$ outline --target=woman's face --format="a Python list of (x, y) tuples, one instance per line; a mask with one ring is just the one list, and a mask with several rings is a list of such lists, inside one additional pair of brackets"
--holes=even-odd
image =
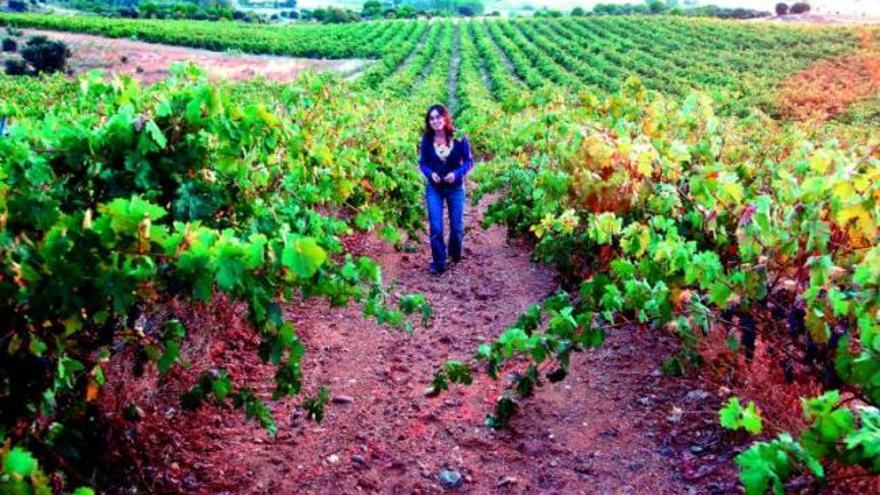
[(434, 131), (440, 131), (444, 129), (445, 120), (438, 110), (435, 109), (430, 112), (429, 117), (429, 124)]

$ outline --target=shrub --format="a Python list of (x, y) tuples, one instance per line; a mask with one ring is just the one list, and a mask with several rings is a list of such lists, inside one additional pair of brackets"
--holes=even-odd
[(24, 75), (28, 74), (28, 70), (27, 65), (24, 60), (18, 59), (7, 59), (5, 62), (5, 73), (8, 75)]
[(45, 36), (33, 36), (28, 41), (25, 47), (21, 49), (21, 56), (33, 67), (36, 72), (46, 72), (50, 73), (64, 70), (66, 66), (67, 60), (71, 53), (67, 45), (64, 42), (48, 40)]
[(585, 11), (581, 6), (580, 8), (579, 6), (574, 8), (571, 12), (571, 16), (575, 16), (578, 17), (583, 16), (587, 13)]
[(785, 3), (777, 3), (775, 7), (775, 9), (776, 15), (780, 16), (787, 15), (789, 11), (789, 6)]
[(8, 10), (15, 12), (26, 12), (28, 9), (28, 3), (22, 0), (9, 0), (7, 3)]
[(805, 2), (799, 2), (792, 5), (789, 10), (789, 13), (794, 14), (803, 14), (808, 12), (812, 9), (809, 4)]
[(17, 44), (15, 40), (11, 38), (4, 38), (2, 42), (2, 50), (5, 52), (15, 52), (17, 49)]

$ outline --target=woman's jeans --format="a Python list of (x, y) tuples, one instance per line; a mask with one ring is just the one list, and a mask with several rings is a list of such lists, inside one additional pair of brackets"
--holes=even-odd
[(428, 209), (430, 241), (433, 261), (432, 265), (436, 268), (441, 269), (445, 267), (447, 254), (447, 247), (444, 242), (443, 233), (444, 226), (443, 217), (443, 204), (446, 203), (450, 221), (450, 231), (448, 245), (448, 254), (454, 260), (461, 258), (463, 234), (463, 213), (465, 197), (465, 190), (463, 185), (447, 187), (439, 187), (429, 182), (426, 186), (426, 200)]

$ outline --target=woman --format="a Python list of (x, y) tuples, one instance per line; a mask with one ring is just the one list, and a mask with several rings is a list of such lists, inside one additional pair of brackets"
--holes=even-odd
[(465, 199), (464, 178), (473, 166), (473, 161), (467, 138), (455, 139), (455, 131), (450, 113), (443, 105), (437, 104), (430, 107), (425, 117), (425, 126), (420, 147), (420, 167), (427, 180), (426, 189), (426, 199), (430, 228), (430, 239), (432, 255), (432, 262), (429, 266), (429, 272), (435, 275), (442, 274), (446, 266), (447, 248), (443, 238), (443, 206), (445, 201), (447, 207), (450, 221), (450, 231), (448, 245), (448, 255), (453, 262), (457, 262), (461, 259), (463, 234), (463, 212)]

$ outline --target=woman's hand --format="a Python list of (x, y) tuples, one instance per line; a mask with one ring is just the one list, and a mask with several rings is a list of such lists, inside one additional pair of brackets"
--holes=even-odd
[(450, 184), (452, 184), (455, 180), (455, 175), (451, 172), (445, 176), (444, 181)]
[(431, 178), (435, 184), (439, 184), (441, 181), (441, 180), (440, 176), (436, 173), (433, 173), (432, 171)]

